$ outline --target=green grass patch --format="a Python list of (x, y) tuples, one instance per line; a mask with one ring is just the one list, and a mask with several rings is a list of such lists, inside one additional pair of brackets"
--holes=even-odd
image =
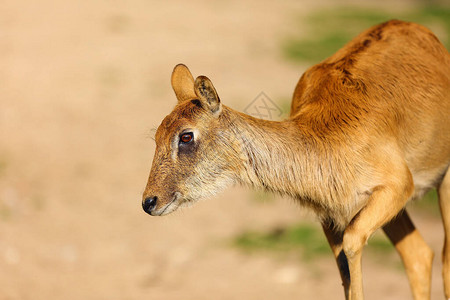
[(352, 8), (342, 7), (331, 10), (322, 10), (312, 14), (303, 22), (299, 26), (306, 27), (309, 34), (305, 36), (294, 36), (287, 39), (282, 43), (282, 49), (286, 58), (291, 60), (305, 62), (317, 63), (333, 54), (358, 34), (364, 30), (372, 26), (386, 21), (392, 19), (397, 19), (416, 22), (431, 28), (449, 50), (450, 48), (450, 7), (443, 7), (430, 5), (407, 12), (401, 13), (393, 13), (385, 10), (364, 8)]
[(440, 217), (440, 210), (438, 200), (438, 196), (437, 191), (436, 189), (432, 189), (426, 194), (425, 194), (423, 198), (411, 202), (410, 205), (411, 209), (437, 218)]
[[(293, 252), (300, 253), (303, 260), (308, 261), (319, 257), (323, 255), (332, 255), (329, 245), (321, 229), (308, 224), (299, 224), (291, 227), (281, 228), (276, 228), (268, 232), (259, 232), (251, 231), (245, 232), (237, 236), (234, 240), (234, 245), (243, 250), (253, 252), (259, 251), (262, 252)], [(385, 236), (376, 234), (369, 241), (367, 248), (369, 253), (377, 255), (383, 255), (393, 253), (394, 248)]]
[(367, 249), (370, 253), (377, 255), (382, 255), (384, 256), (385, 254), (392, 253), (395, 249), (391, 242), (388, 239), (381, 231), (376, 233), (370, 238), (368, 242)]
[(283, 228), (276, 228), (268, 232), (245, 232), (236, 237), (234, 243), (236, 246), (244, 250), (251, 251), (265, 250), (266, 251), (287, 251), (300, 250), (303, 258), (307, 260), (315, 257), (324, 253), (331, 254), (331, 250), (330, 250), (326, 240), (321, 231), (310, 225), (302, 224), (291, 227)]

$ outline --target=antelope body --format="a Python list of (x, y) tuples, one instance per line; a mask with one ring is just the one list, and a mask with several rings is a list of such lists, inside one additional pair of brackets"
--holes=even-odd
[(156, 150), (147, 186), (143, 196), (143, 209), (151, 215), (163, 215), (217, 192), (235, 183), (243, 184), (287, 195), (315, 211), (320, 218), (323, 228), (337, 261), (347, 299), (363, 299), (361, 264), (362, 250), (368, 239), (377, 229), (382, 228), (393, 243), (402, 258), (415, 299), (429, 299), (433, 254), (416, 229), (404, 208), (407, 202), (422, 195), (433, 187), (438, 188), (440, 204), (446, 236), (443, 255), (444, 266), (443, 273), (446, 297), (450, 298), (450, 142), (450, 54), (429, 30), (419, 25), (393, 20), (371, 28), (362, 33), (331, 57), (306, 71), (295, 88), (289, 119), (280, 122), (257, 119), (222, 105), (211, 81), (202, 75), (195, 80), (185, 65), (176, 65), (172, 75), (172, 85), (178, 100), (176, 107), (162, 122), (156, 133)]

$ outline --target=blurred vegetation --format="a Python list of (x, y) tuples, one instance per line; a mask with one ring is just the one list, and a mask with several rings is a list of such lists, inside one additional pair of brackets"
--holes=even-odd
[(321, 231), (311, 225), (305, 224), (301, 224), (290, 227), (282, 228), (276, 228), (271, 231), (266, 233), (260, 232), (245, 232), (236, 237), (235, 241), (235, 245), (245, 250), (251, 251), (260, 250), (285, 251), (300, 250), (303, 258), (307, 260), (323, 254), (331, 254), (331, 251), (323, 234)]
[(440, 210), (438, 200), (437, 190), (436, 189), (432, 189), (427, 194), (426, 193), (422, 199), (410, 202), (410, 205), (411, 209), (419, 212), (423, 214), (426, 214), (433, 217), (440, 217)]
[[(252, 252), (262, 251), (263, 252), (285, 252), (299, 253), (304, 261), (309, 261), (324, 255), (332, 255), (331, 250), (325, 237), (321, 229), (316, 226), (308, 224), (298, 224), (291, 227), (280, 228), (276, 228), (268, 232), (260, 232), (250, 231), (242, 233), (235, 238), (233, 242), (235, 246), (245, 251)], [(372, 236), (366, 249), (370, 253), (378, 255), (384, 255), (393, 252), (394, 248), (384, 235), (378, 234)]]
[[(237, 247), (245, 251), (252, 252), (293, 252), (300, 253), (303, 260), (308, 261), (319, 257), (325, 254), (331, 254), (331, 250), (321, 229), (314, 225), (302, 223), (286, 227), (277, 227), (267, 232), (247, 231), (242, 233), (235, 237), (233, 244)], [(410, 209), (434, 217), (440, 217), (439, 207), (436, 189), (432, 189), (421, 199), (410, 202)], [(385, 259), (384, 255), (394, 252), (394, 247), (381, 231), (377, 231), (369, 240), (366, 250), (373, 258), (378, 259), (381, 257)], [(265, 196), (263, 192), (255, 192), (255, 201), (273, 201), (273, 197), (269, 194)], [(397, 266), (401, 265), (398, 261)]]
[(277, 103), (282, 111), (282, 118), (285, 119), (289, 118), (290, 114), (291, 106), (291, 98), (280, 98)]
[[(282, 227), (277, 227), (267, 232), (245, 231), (234, 238), (233, 245), (245, 251), (249, 252), (298, 253), (304, 261), (311, 261), (324, 255), (330, 255), (331, 251), (327, 241), (321, 229), (312, 224), (301, 223), (292, 226)], [(372, 260), (382, 262), (386, 261), (386, 255), (390, 256), (396, 250), (383, 233), (379, 229), (369, 240), (368, 245), (364, 251), (369, 254)], [(426, 214), (432, 217), (439, 217), (440, 215), (436, 189), (432, 189), (422, 199), (414, 201), (410, 203), (410, 209)], [(255, 200), (273, 201), (272, 197), (267, 198), (262, 191), (255, 195)], [(399, 270), (403, 268), (398, 257), (394, 256), (389, 260), (396, 261), (393, 266)]]
[[(397, 19), (419, 23), (430, 28), (438, 37), (445, 46), (450, 50), (450, 7), (446, 7), (433, 5), (429, 5), (412, 11), (401, 13), (392, 12), (385, 10), (365, 8), (352, 8), (344, 7), (331, 10), (325, 10), (319, 11), (309, 16), (306, 20), (306, 28), (310, 35), (298, 37), (292, 37), (285, 41), (282, 46), (285, 56), (289, 59), (306, 62), (317, 63), (332, 55), (339, 49), (358, 34), (364, 30), (372, 26), (386, 21), (392, 19)], [(304, 23), (298, 25), (304, 27)]]

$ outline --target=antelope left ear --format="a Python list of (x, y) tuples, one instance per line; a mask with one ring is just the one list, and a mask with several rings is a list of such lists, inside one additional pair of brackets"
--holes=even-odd
[(195, 99), (196, 95), (194, 91), (194, 80), (192, 74), (186, 66), (182, 64), (178, 64), (174, 69), (172, 73), (171, 82), (172, 86), (177, 98), (179, 103), (189, 100)]
[(205, 76), (200, 76), (195, 79), (194, 89), (196, 94), (205, 105), (207, 107), (211, 110), (211, 112), (218, 115), (221, 111), (221, 105), (220, 100), (214, 87), (211, 81)]

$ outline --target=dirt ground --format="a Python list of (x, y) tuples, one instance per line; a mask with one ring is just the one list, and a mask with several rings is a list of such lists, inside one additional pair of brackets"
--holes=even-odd
[[(7, 0), (0, 3), (0, 299), (96, 299), (165, 299), (344, 299), (338, 273), (332, 255), (307, 263), (295, 258), (260, 254), (248, 255), (229, 245), (230, 239), (244, 230), (269, 228), (291, 224), (303, 219), (314, 222), (314, 218), (306, 214), (290, 200), (278, 199), (273, 202), (254, 202), (250, 191), (237, 187), (193, 207), (163, 218), (149, 217), (141, 210), (141, 195), (147, 179), (154, 150), (151, 132), (171, 110), (176, 101), (170, 86), (170, 75), (173, 67), (181, 62), (189, 66), (194, 75), (204, 74), (212, 79), (224, 103), (240, 111), (262, 91), (274, 100), (290, 98), (298, 79), (307, 66), (287, 62), (280, 53), (281, 40), (294, 29), (299, 31), (299, 20), (315, 9), (336, 5), (335, 1), (208, 1), (204, 0), (184, 1), (77, 1), (61, 0), (17, 1)], [(364, 258), (364, 282), (367, 299), (411, 299), (406, 274), (394, 266), (377, 263)], [(443, 236), (440, 221), (414, 212), (415, 222), (436, 253), (432, 299), (443, 299), (440, 261)], [(401, 9), (412, 4), (406, 1), (369, 1), (365, 4)]]

